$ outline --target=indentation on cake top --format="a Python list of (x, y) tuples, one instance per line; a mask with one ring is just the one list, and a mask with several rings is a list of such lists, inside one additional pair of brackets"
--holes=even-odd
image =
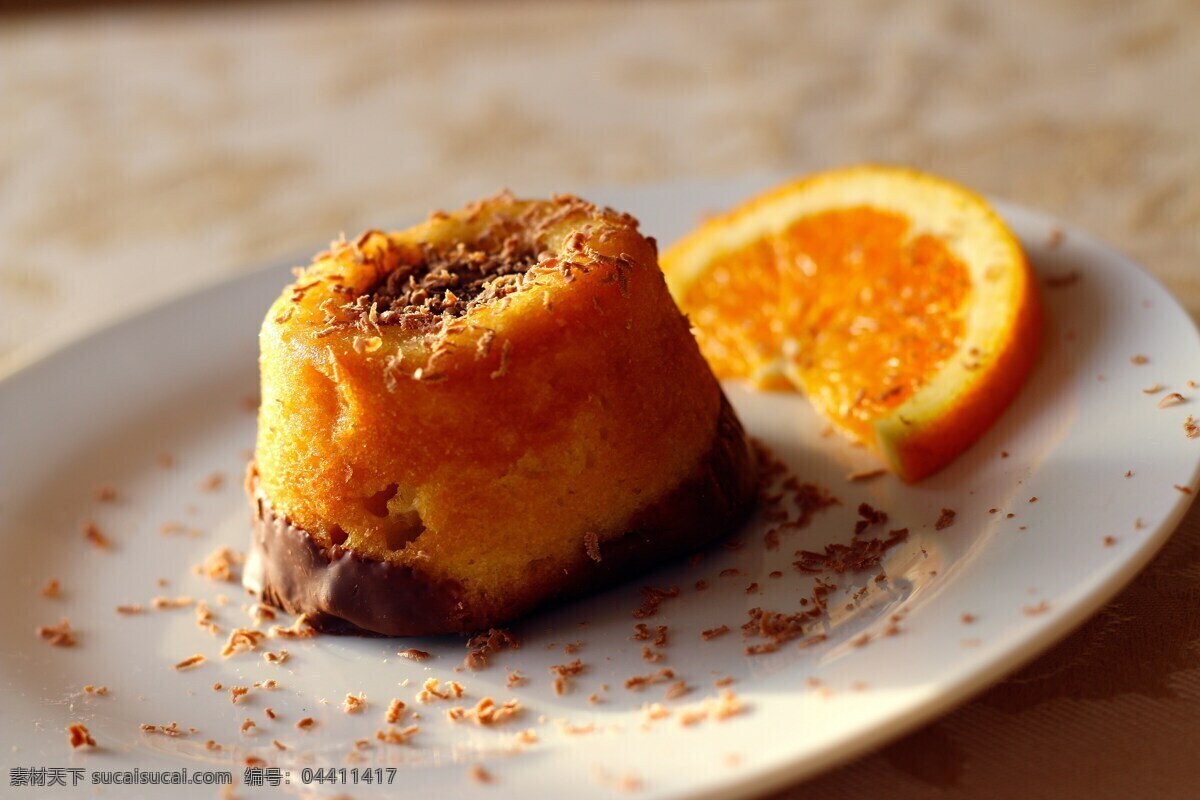
[(355, 306), (367, 314), (373, 306), (380, 325), (399, 325), (416, 328), (434, 324), (446, 317), (461, 317), (473, 308), (501, 298), (519, 289), (526, 273), (537, 264), (543, 255), (536, 239), (524, 232), (498, 222), (487, 228), (475, 241), (459, 242), (449, 247), (422, 243), (420, 258), (408, 263), (402, 263), (370, 290), (356, 300)]

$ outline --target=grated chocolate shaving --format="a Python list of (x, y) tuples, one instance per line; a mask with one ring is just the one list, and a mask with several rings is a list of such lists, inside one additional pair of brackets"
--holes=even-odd
[(201, 564), (195, 566), (193, 572), (214, 581), (234, 582), (237, 578), (234, 570), (244, 562), (244, 556), (228, 547), (219, 547), (207, 556)]
[(439, 679), (430, 677), (426, 680), (421, 691), (417, 695), (417, 701), (421, 703), (427, 703), (435, 699), (445, 700), (463, 697), (464, 687), (455, 681), (449, 681), (443, 689)]
[(909, 529), (904, 528), (890, 531), (886, 539), (855, 539), (848, 545), (835, 543), (826, 545), (822, 553), (807, 550), (797, 551), (799, 559), (793, 563), (799, 571), (808, 573), (829, 572), (838, 574), (863, 571), (877, 567), (888, 549), (907, 539)]
[(398, 656), (415, 661), (422, 661), (426, 660), (430, 657), (430, 653), (414, 648), (408, 648), (408, 649), (398, 652)]
[(935, 524), (935, 530), (943, 530), (953, 525), (956, 517), (956, 513), (953, 509), (943, 508), (939, 517)]
[(1175, 392), (1164, 396), (1157, 405), (1160, 410), (1168, 407), (1186, 402), (1184, 397), (1179, 392)]
[(85, 539), (100, 549), (110, 549), (112, 545), (109, 539), (103, 533), (94, 521), (86, 521), (82, 528), (82, 533)]
[(489, 665), (491, 656), (505, 649), (515, 650), (520, 648), (520, 641), (509, 630), (492, 628), (487, 631), (476, 635), (467, 641), (467, 646), (470, 651), (465, 660), (465, 666), (473, 670), (477, 670), (485, 668)]
[(62, 618), (56, 626), (41, 626), (36, 629), (36, 635), (55, 646), (66, 647), (73, 647), (77, 642), (68, 618)]
[(232, 630), (228, 639), (221, 651), (221, 656), (227, 658), (241, 652), (247, 652), (256, 650), (258, 646), (267, 636), (260, 631), (249, 629), (240, 628)]
[(586, 665), (579, 659), (575, 659), (569, 663), (563, 664), (553, 665), (549, 667), (549, 672), (555, 676), (554, 687), (556, 694), (561, 695), (565, 694), (571, 685), (571, 678), (577, 676), (586, 670)]
[(666, 589), (647, 586), (642, 587), (643, 601), (642, 606), (633, 612), (634, 618), (646, 618), (655, 615), (663, 601), (667, 599), (677, 597), (680, 591), (678, 586), (673, 585)]
[(144, 723), (139, 726), (141, 731), (145, 733), (155, 733), (172, 737), (180, 737), (188, 735), (196, 729), (185, 731), (179, 727), (177, 722), (173, 721), (166, 725), (157, 725)]
[(584, 534), (583, 540), (585, 551), (588, 557), (597, 563), (601, 563), (601, 556), (598, 537), (595, 532), (588, 532)]
[(419, 731), (419, 726), (414, 724), (402, 729), (390, 727), (386, 730), (379, 730), (376, 734), (376, 739), (386, 744), (407, 744), (410, 738)]

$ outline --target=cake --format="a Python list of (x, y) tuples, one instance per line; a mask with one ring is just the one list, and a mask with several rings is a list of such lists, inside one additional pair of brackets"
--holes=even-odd
[(246, 479), (255, 519), (244, 583), (268, 602), (326, 631), (386, 635), (465, 633), (501, 624), (544, 604), (621, 581), (698, 548), (740, 526), (753, 505), (757, 481), (753, 450), (663, 281), (654, 240), (642, 235), (634, 218), (569, 196), (529, 202), (503, 193), (397, 233), (370, 231), (319, 254), (271, 306), (260, 331), (261, 402), (255, 455)]

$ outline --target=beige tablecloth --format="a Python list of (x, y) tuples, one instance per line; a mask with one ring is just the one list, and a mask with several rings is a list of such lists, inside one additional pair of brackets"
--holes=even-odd
[[(1192, 0), (969, 3), (852, 2), (640, 3), (220, 4), (210, 7), (65, 4), (0, 13), (0, 371), (117, 316), (243, 269), (311, 250), (336, 231), (401, 222), (507, 184), (524, 193), (764, 171), (794, 173), (865, 159), (905, 163), (944, 174), (985, 192), (1048, 211), (1098, 233), (1149, 267), (1197, 314), (1200, 300), (1200, 5)], [(1200, 513), (1191, 513), (1161, 556), (1117, 600), (1056, 649), (968, 705), (882, 751), (781, 794), (780, 798), (1199, 797), (1200, 785)]]

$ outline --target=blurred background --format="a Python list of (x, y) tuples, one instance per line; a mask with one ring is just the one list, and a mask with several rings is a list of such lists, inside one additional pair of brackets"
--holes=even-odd
[[(523, 195), (685, 180), (791, 175), (861, 160), (901, 163), (942, 174), (992, 196), (1040, 209), (1101, 235), (1165, 281), (1194, 315), (1200, 312), (1200, 4), (1192, 0), (1016, 0), (1005, 2), (755, 2), (0, 3), (0, 374), (55, 344), (168, 297), (263, 265), (303, 261), (340, 231), (405, 226), (435, 207), (453, 207), (504, 185)], [(1104, 612), (1052, 653), (959, 711), (873, 756), (780, 796), (787, 797), (1196, 797), (1200, 773), (1200, 521), (1194, 512), (1154, 566)]]

